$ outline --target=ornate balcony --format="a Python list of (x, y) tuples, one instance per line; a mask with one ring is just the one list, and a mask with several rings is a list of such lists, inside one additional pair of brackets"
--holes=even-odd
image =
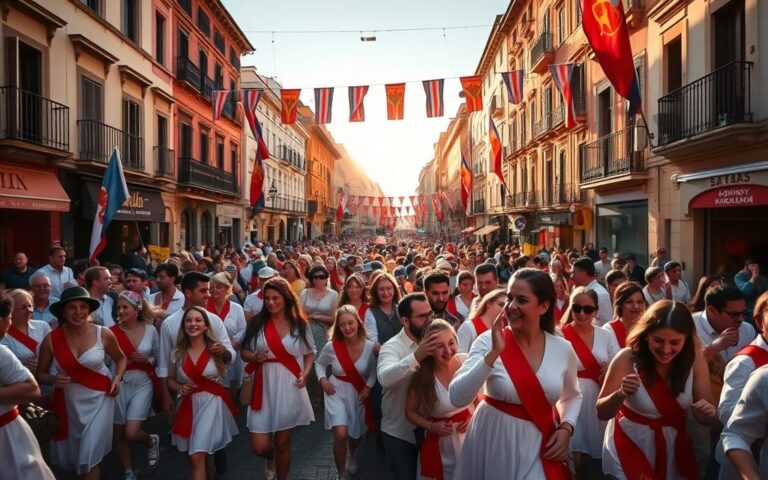
[(12, 144), (17, 147), (48, 151), (59, 156), (69, 156), (69, 110), (67, 106), (36, 94), (21, 89), (17, 87), (6, 86), (0, 88), (0, 144)]
[(231, 173), (223, 171), (213, 166), (203, 163), (191, 158), (179, 158), (178, 180), (178, 184), (192, 186), (230, 195), (239, 193), (240, 191), (236, 176)]
[(591, 143), (584, 145), (583, 150), (583, 163), (581, 167), (581, 180), (582, 188), (591, 188), (608, 185), (636, 183), (647, 179), (645, 163), (645, 152), (647, 144), (647, 130), (645, 126), (632, 126), (602, 137)]
[(201, 84), (200, 80), (201, 76), (200, 70), (189, 58), (183, 57), (177, 57), (177, 64), (176, 77), (179, 81), (184, 82), (194, 89), (199, 92), (201, 91)]
[(175, 180), (176, 176), (176, 164), (175, 151), (166, 147), (157, 146), (153, 147), (155, 163), (155, 176), (171, 180)]
[(79, 160), (107, 164), (115, 146), (118, 147), (124, 168), (139, 171), (144, 171), (144, 149), (143, 138), (93, 120), (77, 120), (79, 135)]
[(537, 73), (541, 73), (547, 70), (547, 66), (553, 61), (554, 51), (551, 33), (546, 31), (541, 33), (532, 46), (530, 56), (532, 70)]

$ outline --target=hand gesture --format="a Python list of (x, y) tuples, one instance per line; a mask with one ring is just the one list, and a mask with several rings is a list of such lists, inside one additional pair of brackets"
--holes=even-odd
[(505, 311), (503, 310), (498, 314), (491, 327), (492, 343), (492, 350), (497, 353), (501, 352), (505, 349), (504, 329), (507, 325)]
[(210, 353), (214, 355), (219, 356), (223, 355), (227, 350), (225, 346), (220, 342), (215, 342), (209, 349)]
[(298, 377), (295, 383), (295, 385), (297, 389), (301, 389), (305, 387), (306, 385), (306, 378), (302, 375)]
[(737, 345), (739, 341), (739, 334), (738, 327), (729, 327), (723, 331), (717, 339), (713, 342), (720, 350), (724, 350), (728, 348), (733, 347)]
[(422, 339), (414, 353), (414, 355), (418, 362), (420, 363), (427, 357), (435, 353), (440, 344), (439, 331), (433, 331), (428, 334), (428, 336)]
[(701, 399), (691, 404), (692, 413), (699, 414), (695, 417), (712, 420), (716, 414), (716, 408), (705, 399)]
[(451, 435), (454, 431), (452, 423), (449, 421), (434, 421), (436, 422), (431, 422), (429, 430), (430, 432), (439, 436)]
[(109, 390), (106, 394), (111, 397), (115, 397), (119, 394), (120, 386), (120, 381), (118, 378), (114, 378), (112, 382)]
[(58, 373), (55, 378), (54, 385), (58, 388), (62, 388), (66, 385), (71, 382), (71, 378), (67, 375), (63, 373)]
[(623, 377), (621, 385), (621, 392), (625, 397), (633, 395), (639, 388), (641, 382), (638, 374), (629, 374)]
[(360, 403), (364, 402), (367, 398), (369, 398), (371, 392), (371, 388), (367, 386), (359, 393), (359, 399)]
[(570, 437), (570, 433), (566, 430), (561, 428), (555, 431), (550, 437), (545, 446), (546, 450), (542, 456), (542, 460), (548, 460), (558, 462), (562, 462), (566, 460)]
[(325, 378), (320, 379), (320, 384), (322, 388), (326, 395), (333, 396), (336, 392), (336, 390), (333, 384)]
[(268, 356), (268, 351), (266, 350), (258, 350), (254, 355), (253, 361), (257, 363), (261, 363), (267, 360)]
[(149, 358), (144, 353), (137, 351), (135, 351), (129, 358), (130, 361), (134, 363), (147, 363), (149, 362)]
[(471, 417), (468, 417), (467, 419), (463, 421), (458, 423), (455, 428), (457, 432), (461, 433), (465, 433), (471, 421)]
[(180, 390), (179, 393), (181, 396), (186, 396), (190, 394), (196, 387), (196, 385), (192, 383), (186, 383), (182, 385)]

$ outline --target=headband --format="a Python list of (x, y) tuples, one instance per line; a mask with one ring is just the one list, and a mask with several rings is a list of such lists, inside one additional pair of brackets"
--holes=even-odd
[(125, 290), (119, 294), (119, 299), (125, 300), (135, 308), (139, 308), (143, 299), (141, 295), (133, 291)]

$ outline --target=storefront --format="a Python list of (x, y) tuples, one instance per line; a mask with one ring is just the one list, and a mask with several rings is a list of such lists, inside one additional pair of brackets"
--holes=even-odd
[(15, 252), (21, 251), (27, 254), (30, 265), (41, 266), (47, 263), (47, 252), (51, 244), (61, 242), (61, 214), (70, 211), (70, 200), (54, 171), (33, 170), (3, 163), (0, 167), (0, 269), (6, 269), (12, 265)]
[(220, 245), (224, 245), (231, 242), (235, 247), (239, 247), (242, 241), (241, 236), (241, 219), (243, 216), (243, 207), (240, 205), (226, 204), (220, 204), (216, 206), (216, 244)]
[(540, 229), (539, 234), (539, 245), (548, 249), (554, 246), (556, 247), (569, 248), (573, 247), (573, 238), (572, 215), (570, 212), (547, 212), (547, 213), (538, 213), (537, 218)]
[(594, 225), (595, 229), (595, 248), (606, 247), (610, 253), (618, 252), (623, 255), (632, 254), (637, 258), (640, 265), (647, 266), (644, 259), (648, 259), (648, 229), (649, 217), (647, 196), (640, 191), (611, 195), (597, 196), (595, 203)]

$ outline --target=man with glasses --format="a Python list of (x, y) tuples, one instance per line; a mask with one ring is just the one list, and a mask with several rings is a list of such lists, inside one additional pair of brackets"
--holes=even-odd
[(50, 280), (44, 272), (37, 270), (30, 278), (30, 287), (32, 292), (33, 302), (33, 306), (32, 319), (44, 321), (53, 328), (57, 326), (57, 319), (50, 311), (50, 306), (60, 300), (58, 298), (51, 296), (51, 285)]

